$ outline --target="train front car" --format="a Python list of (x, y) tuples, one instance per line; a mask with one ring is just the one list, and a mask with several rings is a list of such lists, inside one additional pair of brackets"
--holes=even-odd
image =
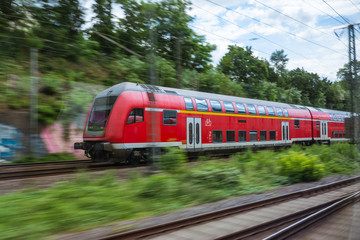
[(109, 161), (115, 159), (126, 159), (130, 152), (130, 150), (116, 148), (115, 146), (124, 142), (123, 137), (123, 131), (127, 116), (129, 113), (129, 108), (133, 109), (134, 107), (143, 105), (143, 102), (141, 92), (129, 91), (129, 83), (121, 83), (105, 90), (96, 96), (88, 116), (83, 135), (83, 142), (74, 143), (74, 148), (85, 150), (85, 155), (89, 157), (94, 161), (98, 162), (105, 161)]

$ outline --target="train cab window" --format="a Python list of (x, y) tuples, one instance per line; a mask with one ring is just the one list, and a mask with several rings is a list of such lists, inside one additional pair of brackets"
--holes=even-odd
[(267, 141), (267, 131), (263, 130), (261, 130), (260, 133), (260, 141)]
[(226, 131), (226, 142), (235, 142), (235, 131), (231, 130), (227, 130), (229, 131)]
[(275, 112), (273, 107), (268, 106), (266, 107), (267, 109), (269, 117), (270, 116), (275, 116)]
[(163, 124), (166, 125), (176, 125), (177, 123), (177, 111), (175, 110), (163, 110)]
[(225, 111), (228, 113), (235, 113), (234, 107), (232, 103), (230, 102), (222, 102), (224, 103)]
[(265, 107), (263, 106), (259, 106), (258, 104), (257, 108), (258, 108), (259, 115), (266, 115)]
[(219, 101), (217, 101), (211, 100), (210, 103), (211, 107), (213, 112), (222, 112), (222, 107)]
[(202, 99), (195, 99), (195, 100), (197, 106), (197, 110), (200, 111), (208, 111), (208, 106), (206, 100)]
[(138, 108), (131, 110), (131, 111), (128, 117), (126, 124), (128, 124), (142, 122), (144, 121), (144, 110), (139, 108)]
[(239, 114), (246, 114), (246, 110), (244, 104), (238, 103), (236, 103), (236, 107)]
[(223, 134), (222, 130), (213, 130), (212, 134), (213, 138), (213, 142), (216, 143), (222, 143), (223, 141)]
[(254, 105), (250, 104), (247, 104), (247, 106), (249, 114), (253, 115), (257, 115), (257, 113)]
[(281, 108), (276, 108), (276, 112), (278, 117), (283, 117), (283, 112)]
[(294, 128), (296, 129), (300, 129), (300, 120), (295, 120), (294, 123)]
[(191, 98), (184, 97), (185, 104), (186, 108), (186, 110), (194, 110), (194, 108), (193, 103)]
[(247, 140), (247, 131), (243, 130), (239, 130), (238, 133), (238, 141), (241, 142), (246, 142)]
[(249, 141), (257, 141), (257, 131), (249, 131)]
[(284, 115), (285, 117), (289, 117), (289, 115), (287, 109), (284, 108), (283, 111), (284, 111)]
[(270, 131), (269, 132), (269, 141), (275, 141), (276, 139), (276, 131), (272, 130)]

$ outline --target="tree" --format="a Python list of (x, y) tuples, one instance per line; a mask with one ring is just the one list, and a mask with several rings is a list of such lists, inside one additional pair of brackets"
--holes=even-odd
[[(190, 5), (189, 1), (173, 0), (165, 0), (158, 2), (150, 3), (138, 2), (134, 0), (117, 0), (122, 6), (125, 17), (119, 20), (119, 29), (117, 33), (119, 40), (123, 44), (128, 48), (138, 53), (146, 53), (152, 44), (156, 44), (156, 49), (155, 53), (161, 57), (173, 62), (177, 70), (178, 75), (182, 72), (181, 68), (188, 68), (195, 69), (200, 72), (211, 68), (211, 53), (216, 47), (205, 42), (205, 38), (196, 34), (188, 25), (193, 19), (186, 12)], [(149, 37), (153, 34), (153, 40)]]
[(110, 38), (115, 38), (114, 30), (115, 26), (112, 20), (112, 0), (95, 0), (95, 2), (92, 6), (93, 11), (97, 15), (92, 19), (96, 21), (90, 30), (90, 39), (95, 41), (99, 43), (99, 49), (102, 53), (111, 54), (115, 51), (116, 47), (115, 45), (111, 43), (107, 40), (98, 35), (96, 32), (98, 32)]
[(0, 43), (1, 41), (0, 55), (7, 56), (18, 56), (21, 52), (22, 48), (26, 46), (26, 33), (30, 27), (27, 20), (28, 15), (23, 6), (22, 1), (12, 0), (0, 0)]
[(271, 54), (270, 60), (274, 65), (277, 72), (278, 73), (281, 75), (285, 70), (286, 65), (289, 60), (284, 52), (284, 50), (277, 50)]
[(234, 81), (238, 83), (242, 83), (249, 97), (259, 97), (259, 94), (257, 90), (262, 80), (267, 80), (269, 75), (268, 69), (266, 64), (264, 61), (260, 60), (252, 55), (251, 47), (246, 47), (245, 49), (241, 47), (232, 45), (228, 47), (229, 51), (219, 62), (218, 69), (229, 76)]
[(79, 45), (83, 40), (83, 31), (81, 27), (84, 23), (84, 14), (79, 2), (79, 0), (59, 0), (55, 1), (41, 0), (40, 3), (33, 4), (31, 7), (31, 12), (37, 23), (33, 28), (33, 34), (38, 37), (43, 41), (43, 45), (42, 52), (46, 52), (48, 55), (59, 56), (66, 58), (69, 60), (76, 60), (80, 54), (81, 50), (82, 50)]

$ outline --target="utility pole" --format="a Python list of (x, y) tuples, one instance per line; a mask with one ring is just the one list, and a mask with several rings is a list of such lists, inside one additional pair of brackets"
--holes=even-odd
[(181, 64), (182, 56), (182, 45), (181, 47), (182, 42), (182, 38), (180, 37), (176, 37), (176, 73), (177, 85), (181, 87), (182, 85), (182, 62)]
[[(154, 10), (151, 6), (147, 11), (147, 15), (149, 23), (149, 38), (150, 50), (147, 58), (149, 65), (149, 76), (150, 84), (154, 86), (158, 85), (158, 75), (156, 61), (156, 53), (157, 39), (156, 32), (154, 28), (156, 24), (153, 22), (154, 16)], [(159, 119), (157, 119), (157, 115), (155, 111), (150, 111), (150, 126), (148, 126), (149, 131), (148, 133), (151, 137), (150, 158), (151, 165), (150, 169), (150, 173), (155, 173), (159, 171), (160, 149), (154, 144), (158, 141), (160, 134), (159, 123)], [(148, 94), (150, 105), (152, 109), (156, 109), (156, 99), (155, 95), (156, 89), (151, 87)]]
[(31, 102), (30, 107), (30, 154), (35, 156), (36, 152), (36, 148), (38, 129), (38, 121), (37, 117), (38, 111), (38, 50), (34, 48), (31, 48), (30, 57), (30, 75), (31, 73), (30, 79), (31, 83), (30, 102)]
[[(347, 29), (348, 33), (348, 50), (349, 64), (348, 62), (349, 67), (349, 71), (346, 77), (350, 88), (350, 108), (352, 119), (352, 125), (351, 134), (353, 143), (359, 143), (360, 130), (359, 125), (359, 86), (357, 72), (356, 48), (355, 39), (355, 35), (356, 27), (360, 27), (360, 23), (355, 24), (350, 24), (344, 27), (337, 29), (338, 30), (342, 30)], [(334, 33), (338, 36), (338, 34)]]

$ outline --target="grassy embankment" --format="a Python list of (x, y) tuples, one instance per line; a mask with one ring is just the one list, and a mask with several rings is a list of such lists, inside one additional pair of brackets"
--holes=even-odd
[(199, 161), (193, 164), (182, 164), (186, 159), (183, 153), (175, 149), (170, 149), (162, 158), (160, 166), (163, 170), (162, 173), (149, 176), (141, 176), (135, 172), (128, 181), (119, 181), (111, 171), (101, 178), (95, 179), (86, 173), (80, 173), (75, 180), (61, 182), (50, 188), (45, 190), (30, 189), (15, 193), (0, 196), (0, 239), (37, 239), (61, 232), (81, 230), (117, 221), (142, 217), (244, 194), (261, 192), (293, 183), (304, 181), (314, 181), (331, 174), (350, 174), (359, 170), (359, 154), (354, 146), (347, 144), (338, 144), (330, 146), (314, 146), (304, 149), (298, 146), (279, 152), (275, 152), (268, 150), (255, 153), (248, 151), (236, 154), (228, 161)]

